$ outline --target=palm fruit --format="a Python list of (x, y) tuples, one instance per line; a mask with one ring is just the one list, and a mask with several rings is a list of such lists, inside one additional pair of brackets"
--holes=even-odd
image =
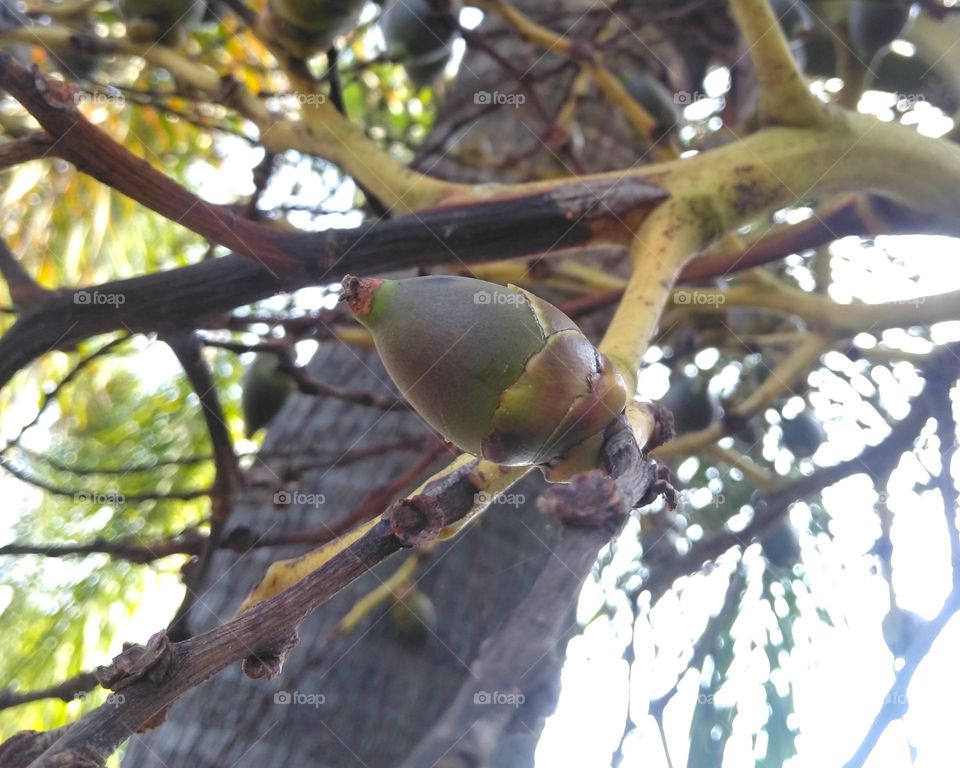
[(909, 649), (915, 636), (925, 623), (921, 616), (895, 606), (887, 613), (882, 622), (882, 631), (885, 642), (895, 657), (903, 658)]
[(458, 27), (457, 22), (451, 11), (450, 3), (443, 0), (396, 0), (387, 6), (379, 23), (386, 44), (387, 54), (392, 58), (402, 63), (410, 79), (418, 86), (427, 85), (441, 75), (451, 55), (451, 42)]
[(259, 353), (245, 373), (243, 381), (241, 402), (247, 437), (251, 437), (270, 422), (281, 409), (294, 387), (290, 378), (278, 370), (279, 359), (276, 355), (268, 353)]
[(624, 381), (614, 365), (592, 345), (575, 324), (557, 308), (522, 289), (459, 276), (432, 276), (398, 280), (367, 279), (348, 276), (343, 279), (343, 297), (358, 320), (369, 329), (386, 369), (410, 404), (437, 432), (466, 452), (503, 465), (539, 465), (550, 481), (564, 481), (574, 473), (597, 467), (603, 431), (623, 410), (628, 399)]
[(681, 375), (664, 396), (661, 403), (673, 412), (675, 434), (698, 431), (709, 426), (717, 416), (716, 407), (708, 392), (706, 381)]
[(404, 591), (390, 609), (388, 616), (392, 626), (402, 643), (415, 646), (421, 645), (427, 641), (430, 634), (436, 630), (437, 624), (437, 614), (433, 601), (424, 593), (415, 587)]
[(656, 120), (655, 139), (671, 131), (676, 126), (679, 119), (679, 110), (673, 94), (656, 78), (646, 75), (637, 75), (627, 79), (625, 86), (630, 95)]
[(797, 458), (806, 458), (813, 455), (824, 441), (825, 435), (820, 422), (806, 409), (792, 418), (784, 418), (781, 423), (781, 427), (783, 434), (783, 443)]
[(792, 568), (799, 558), (800, 554), (799, 540), (795, 529), (789, 520), (782, 520), (760, 537), (760, 542), (764, 556), (771, 565), (778, 568)]
[(802, 0), (771, 0), (771, 7), (787, 39), (792, 40), (803, 37), (813, 29), (814, 21), (810, 12)]
[[(204, 0), (117, 0), (117, 7), (122, 18), (129, 22), (151, 22), (155, 27), (153, 37), (158, 40), (169, 40), (170, 36), (200, 24), (207, 9)], [(139, 31), (134, 35), (139, 37)]]
[(304, 59), (329, 48), (338, 35), (343, 34), (356, 25), (364, 5), (363, 0), (268, 0), (257, 22), (265, 36), (280, 43), (291, 53)]
[(911, 3), (900, 0), (892, 0), (882, 3), (875, 0), (856, 0), (851, 4), (848, 22), (848, 28), (851, 42), (859, 55), (868, 64), (877, 52), (897, 39), (903, 30), (910, 16)]

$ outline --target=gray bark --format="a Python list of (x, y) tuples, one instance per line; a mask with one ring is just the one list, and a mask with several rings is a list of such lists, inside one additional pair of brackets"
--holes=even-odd
[[(328, 632), (359, 597), (367, 593), (403, 561), (396, 556), (332, 600), (302, 626), (300, 647), (292, 653), (279, 682), (251, 681), (236, 666), (199, 688), (173, 707), (166, 723), (160, 730), (131, 738), (123, 765), (132, 768), (204, 768), (208, 766), (389, 766), (401, 763), (449, 704), (469, 674), (482, 642), (497, 631), (526, 594), (549, 558), (557, 532), (532, 506), (542, 482), (537, 473), (515, 490), (527, 497), (520, 509), (493, 506), (476, 525), (442, 547), (421, 572), (420, 586), (435, 602), (439, 623), (422, 648), (403, 645), (381, 608), (351, 634), (325, 647)], [(547, 126), (529, 99), (519, 110), (507, 105), (476, 115), (476, 91), (523, 92), (483, 51), (470, 50), (457, 81), (449, 88), (434, 134), (438, 139), (418, 157), (418, 166), (437, 175), (469, 181), (512, 180), (570, 173), (569, 157), (563, 147), (554, 155), (541, 147)], [(368, 490), (406, 469), (415, 458), (406, 452), (290, 478), (282, 461), (258, 462), (251, 475), (270, 487), (249, 486), (242, 494), (230, 523), (263, 532), (307, 528), (335, 519), (355, 506)], [(361, 446), (427, 430), (415, 414), (364, 409), (331, 399), (293, 397), (270, 430), (265, 448), (301, 449)], [(194, 632), (226, 620), (280, 552), (273, 548), (255, 550), (243, 556), (218, 551), (206, 586), (191, 616)], [(563, 648), (557, 647), (525, 679), (513, 683), (527, 698), (526, 710), (495, 756), (495, 765), (529, 767), (545, 716), (555, 705)], [(605, 106), (593, 92), (569, 143), (587, 171), (629, 167), (640, 155), (623, 118)], [(371, 390), (384, 389), (385, 375), (376, 356), (325, 343), (309, 367), (322, 381)], [(520, 71), (553, 72), (564, 60), (503, 39), (496, 45)], [(272, 494), (281, 489), (325, 495), (325, 503), (317, 508), (273, 507)], [(548, 109), (561, 102), (573, 71), (571, 67), (541, 88)], [(493, 159), (522, 150), (532, 151), (526, 164), (493, 170), (473, 162), (479, 156)], [(278, 691), (325, 697), (320, 705), (274, 702)], [(670, 60), (682, 71), (673, 49), (650, 36), (649, 58)], [(557, 14), (557, 4), (535, 0), (516, 4)], [(562, 7), (589, 10), (595, 4), (567, 2)]]

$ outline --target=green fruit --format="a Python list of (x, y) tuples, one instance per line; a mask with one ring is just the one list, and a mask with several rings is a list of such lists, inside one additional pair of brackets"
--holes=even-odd
[(792, 40), (802, 37), (809, 33), (814, 28), (814, 20), (809, 10), (802, 0), (771, 0), (770, 4), (774, 14), (777, 18), (786, 38)]
[(878, 62), (873, 68), (869, 84), (871, 88), (891, 93), (908, 95), (915, 99), (923, 99), (932, 103), (949, 114), (960, 108), (960, 100), (955, 92), (931, 66), (919, 55), (905, 56), (889, 51), (881, 56)]
[(243, 378), (241, 404), (244, 417), (246, 436), (251, 437), (273, 419), (281, 409), (294, 387), (291, 379), (278, 370), (279, 360), (276, 355), (268, 353), (258, 353)]
[(128, 21), (149, 21), (155, 25), (160, 40), (183, 28), (188, 29), (197, 25), (201, 22), (206, 11), (205, 0), (117, 0), (117, 7), (122, 18)]
[(851, 42), (859, 55), (868, 63), (880, 49), (884, 48), (899, 37), (909, 19), (911, 3), (903, 0), (890, 0), (886, 3), (875, 0), (855, 0), (851, 5), (848, 21), (848, 28)]
[(344, 299), (358, 320), (370, 330), (385, 368), (411, 405), (435, 430), (464, 451), (503, 465), (551, 465), (544, 470), (551, 480), (565, 479), (572, 473), (597, 466), (602, 431), (621, 413), (628, 398), (623, 379), (611, 362), (597, 350), (570, 319), (552, 305), (523, 290), (465, 277), (431, 276), (396, 281), (348, 277), (343, 280)]
[(813, 455), (824, 441), (825, 436), (821, 423), (806, 409), (791, 419), (784, 418), (781, 423), (781, 427), (783, 434), (783, 443), (797, 458), (806, 458)]
[(917, 632), (924, 624), (924, 620), (915, 613), (894, 607), (885, 616), (882, 623), (882, 630), (885, 642), (894, 656), (902, 658), (908, 650)]
[(50, 58), (54, 66), (70, 80), (83, 80), (90, 79), (96, 72), (101, 62), (101, 57), (94, 54), (79, 52), (70, 47), (64, 48), (51, 48), (49, 52)]
[(772, 566), (780, 568), (792, 568), (799, 558), (800, 554), (799, 540), (796, 530), (788, 520), (782, 520), (760, 538), (760, 543), (765, 557)]
[(655, 137), (659, 137), (675, 128), (679, 120), (679, 110), (673, 94), (658, 80), (652, 76), (638, 75), (628, 79), (625, 84), (627, 90), (631, 95), (656, 121)]
[(830, 78), (837, 76), (837, 66), (836, 39), (833, 35), (826, 33), (821, 34), (816, 33), (805, 38), (802, 43), (803, 53), (803, 71), (810, 78)]
[(673, 412), (675, 434), (699, 431), (709, 426), (717, 416), (716, 406), (707, 389), (707, 382), (698, 378), (691, 378), (681, 374), (663, 398), (662, 403)]
[(435, 631), (437, 624), (437, 616), (435, 607), (431, 599), (424, 593), (415, 587), (405, 591), (393, 605), (388, 614), (392, 627), (404, 643), (415, 645), (421, 645), (427, 641), (431, 633)]
[[(380, 24), (388, 56), (402, 63), (412, 81), (419, 85), (424, 85), (440, 77), (451, 55), (451, 43), (458, 27), (457, 22), (447, 3), (438, 3), (425, 0), (395, 0), (384, 11)], [(443, 5), (448, 6), (444, 9), (439, 9)]]

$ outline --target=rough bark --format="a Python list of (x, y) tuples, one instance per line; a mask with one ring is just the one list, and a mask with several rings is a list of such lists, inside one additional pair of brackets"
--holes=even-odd
[[(131, 739), (123, 764), (140, 768), (195, 768), (244, 764), (263, 766), (386, 766), (400, 764), (447, 709), (470, 675), (482, 643), (504, 625), (550, 559), (559, 531), (532, 505), (543, 482), (536, 473), (515, 489), (527, 499), (519, 508), (493, 506), (475, 526), (442, 547), (424, 569), (420, 586), (436, 604), (439, 623), (423, 648), (413, 649), (400, 642), (381, 608), (351, 634), (327, 646), (326, 634), (351, 605), (400, 565), (396, 557), (340, 594), (304, 624), (300, 645), (288, 659), (280, 682), (250, 681), (235, 667), (175, 704), (163, 729)], [(416, 164), (425, 171), (450, 179), (472, 181), (529, 179), (571, 172), (569, 159), (557, 160), (541, 143), (549, 128), (529, 100), (519, 111), (507, 106), (488, 111), (476, 122), (474, 93), (479, 90), (521, 92), (485, 52), (470, 49), (458, 80), (449, 90), (433, 136)], [(230, 523), (275, 532), (327, 523), (359, 502), (370, 487), (387, 481), (410, 464), (410, 455), (394, 455), (286, 479), (282, 462), (270, 461), (254, 468), (257, 479), (269, 478), (275, 490), (286, 488), (326, 495), (326, 504), (316, 509), (270, 508), (271, 492), (259, 487), (242, 493)], [(271, 428), (265, 449), (375, 442), (426, 429), (415, 415), (359, 407), (334, 400), (294, 397)], [(242, 556), (217, 552), (207, 588), (194, 607), (194, 629), (206, 628), (228, 617), (278, 553), (264, 548)], [(531, 670), (524, 715), (494, 757), (492, 765), (531, 766), (544, 718), (555, 703), (564, 648), (558, 646)], [(573, 136), (585, 171), (630, 166), (640, 155), (624, 121), (598, 103), (579, 130), (589, 139)], [(323, 347), (311, 364), (312, 373), (324, 381), (376, 392), (386, 378), (376, 358), (339, 347)], [(522, 73), (529, 67), (533, 76), (554, 71), (563, 60), (512, 42), (516, 56), (506, 54)], [(529, 164), (497, 169), (471, 167), (471, 157), (484, 156), (495, 160), (509, 152), (530, 150)], [(322, 706), (274, 703), (277, 690), (325, 696)], [(560, 104), (573, 72), (550, 82), (543, 96), (549, 107)], [(557, 4), (538, 0), (516, 3), (520, 7), (557, 13)], [(649, 37), (662, 59), (672, 54)], [(617, 254), (608, 252), (601, 257), (614, 268)], [(579, 2), (580, 14), (592, 6)]]

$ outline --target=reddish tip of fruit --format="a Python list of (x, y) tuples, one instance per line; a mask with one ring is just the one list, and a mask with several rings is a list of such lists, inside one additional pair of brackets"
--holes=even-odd
[(370, 313), (372, 305), (374, 292), (382, 283), (382, 279), (372, 278), (364, 278), (348, 275), (342, 279), (342, 295), (340, 301), (346, 301), (354, 317), (363, 317)]

